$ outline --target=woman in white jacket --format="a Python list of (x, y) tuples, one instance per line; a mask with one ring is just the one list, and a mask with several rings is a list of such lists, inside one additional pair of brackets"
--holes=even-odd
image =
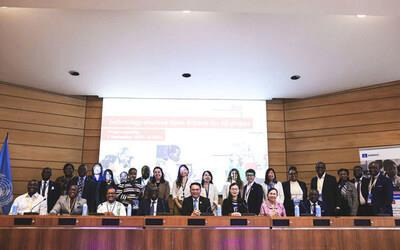
[(281, 182), (277, 181), (276, 176), (275, 170), (272, 168), (268, 168), (265, 175), (265, 180), (262, 184), (264, 192), (264, 200), (266, 200), (266, 197), (265, 197), (268, 192), (269, 188), (273, 188), (277, 189), (278, 193), (277, 199), (276, 201), (282, 204), (284, 203), (284, 196), (283, 187)]
[(217, 188), (213, 183), (213, 177), (211, 172), (207, 170), (203, 172), (201, 184), (202, 186), (200, 195), (204, 197), (209, 199), (211, 206), (211, 210), (215, 215), (218, 204), (218, 192)]

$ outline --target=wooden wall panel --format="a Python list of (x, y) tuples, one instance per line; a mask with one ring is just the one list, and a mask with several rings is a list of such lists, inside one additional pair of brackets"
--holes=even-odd
[(328, 172), (337, 177), (336, 171), (341, 168), (351, 169), (359, 163), (359, 148), (368, 147), (400, 145), (400, 81), (370, 87), (306, 99), (285, 101), (284, 106), (285, 118), (286, 154), (287, 164), (297, 166), (299, 171), (299, 177), (308, 183), (315, 174), (314, 166), (317, 161), (326, 161)]
[(9, 148), (13, 178), (14, 194), (17, 195), (26, 192), (26, 185), (27, 181), (33, 178), (40, 179), (41, 169), (47, 166), (53, 169), (53, 179), (61, 175), (63, 165), (67, 162), (71, 162), (75, 164), (80, 164), (82, 157), (82, 153), (86, 104), (85, 98), (66, 96), (4, 83), (0, 83), (0, 144), (2, 144), (6, 134), (9, 133)]
[(84, 141), (82, 153), (82, 162), (88, 164), (89, 166), (99, 161), (99, 155), (101, 128), (102, 106), (102, 99), (95, 97), (87, 97), (86, 114), (84, 136)]
[(286, 152), (285, 131), (284, 106), (284, 102), (281, 100), (274, 100), (270, 101), (267, 101), (267, 122), (268, 144), (269, 167), (273, 168), (276, 172), (278, 180), (286, 180)]

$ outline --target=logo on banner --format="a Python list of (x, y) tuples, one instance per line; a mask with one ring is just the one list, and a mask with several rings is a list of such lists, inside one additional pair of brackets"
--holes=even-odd
[(12, 192), (12, 185), (11, 181), (5, 176), (6, 175), (0, 174), (0, 206), (8, 205), (12, 200), (13, 197)]

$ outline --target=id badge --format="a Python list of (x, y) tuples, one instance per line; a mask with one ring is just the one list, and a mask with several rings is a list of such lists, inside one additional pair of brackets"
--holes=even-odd
[(132, 209), (135, 210), (139, 209), (139, 201), (135, 199), (132, 201)]

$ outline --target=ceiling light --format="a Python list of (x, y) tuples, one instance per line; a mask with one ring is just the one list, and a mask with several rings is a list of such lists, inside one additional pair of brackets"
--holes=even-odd
[(186, 78), (190, 78), (191, 76), (191, 74), (189, 73), (184, 73), (183, 72), (182, 77)]
[(183, 10), (182, 13), (186, 14), (190, 14), (192, 12), (189, 10)]
[(73, 76), (79, 76), (80, 74), (78, 71), (70, 70), (68, 73)]
[(356, 16), (359, 18), (364, 18), (368, 15), (362, 14), (357, 14)]
[(9, 7), (5, 6), (1, 6), (1, 8), (5, 8), (4, 9)]
[(294, 75), (289, 78), (292, 80), (297, 80), (301, 78), (301, 76), (299, 75)]

